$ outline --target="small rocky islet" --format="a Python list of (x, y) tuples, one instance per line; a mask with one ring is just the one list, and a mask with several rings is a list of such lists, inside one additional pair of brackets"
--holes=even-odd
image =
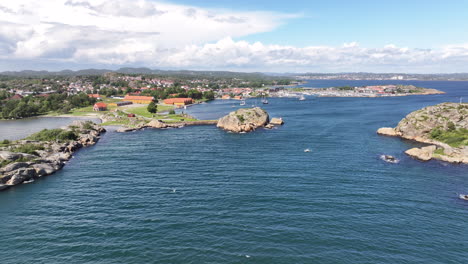
[[(255, 107), (253, 108), (242, 108), (232, 112), (218, 120), (203, 120), (189, 121), (169, 122), (165, 122), (162, 120), (153, 119), (149, 120), (138, 118), (130, 118), (119, 116), (108, 115), (101, 118), (105, 120), (105, 122), (113, 122), (117, 121), (127, 123), (127, 124), (120, 127), (116, 132), (129, 132), (149, 128), (165, 129), (168, 128), (178, 128), (195, 125), (215, 125), (224, 130), (235, 133), (243, 133), (255, 131), (258, 128), (264, 127), (262, 128), (270, 129), (276, 126), (284, 125), (282, 118), (273, 118), (270, 120), (269, 115), (265, 110), (259, 107)], [(123, 119), (130, 119), (128, 120), (121, 120)]]
[(377, 130), (378, 135), (393, 136), (428, 144), (429, 145), (419, 148), (413, 148), (405, 151), (406, 154), (421, 161), (427, 161), (432, 159), (436, 159), (453, 163), (461, 163), (468, 164), (468, 103), (442, 103), (440, 104), (426, 107), (408, 114), (405, 118), (401, 120), (395, 128), (388, 127), (384, 127)]

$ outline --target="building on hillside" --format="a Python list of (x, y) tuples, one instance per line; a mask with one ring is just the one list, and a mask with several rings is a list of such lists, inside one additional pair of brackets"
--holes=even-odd
[(99, 94), (88, 94), (88, 97), (98, 99), (98, 100), (102, 98), (101, 97)]
[(95, 103), (93, 109), (95, 111), (106, 111), (107, 109), (107, 104), (106, 104), (102, 102), (97, 102), (99, 103)]
[(134, 104), (132, 102), (128, 101), (121, 101), (119, 102), (109, 103), (109, 106), (114, 106), (118, 107), (128, 105)]
[(126, 95), (123, 100), (131, 102), (135, 104), (148, 104), (155, 100), (154, 99), (154, 98), (150, 96), (138, 96)]
[(18, 94), (16, 94), (11, 97), (6, 100), (19, 100), (23, 98), (23, 96)]
[(179, 106), (183, 106), (188, 105), (193, 103), (193, 99), (191, 98), (169, 98), (164, 100), (164, 104)]
[(231, 99), (231, 96), (229, 94), (226, 94), (222, 95), (221, 99)]

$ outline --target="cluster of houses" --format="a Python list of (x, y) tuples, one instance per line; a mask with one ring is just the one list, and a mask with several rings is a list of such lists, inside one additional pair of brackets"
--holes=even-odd
[(246, 97), (250, 97), (253, 90), (252, 88), (225, 88), (227, 89), (223, 89), (218, 92), (218, 96), (222, 99), (235, 99), (240, 100)]
[[(108, 106), (112, 106), (119, 107), (134, 104), (148, 104), (154, 101), (154, 97), (148, 96), (127, 95), (120, 101), (107, 104), (103, 102), (98, 102), (94, 104), (93, 109), (95, 111), (108, 111)], [(173, 105), (177, 107), (181, 107), (192, 104), (194, 102), (192, 98), (170, 98), (164, 100), (163, 103), (169, 105)], [(96, 94), (89, 94), (88, 96), (95, 98), (100, 98), (100, 95)]]
[(376, 86), (373, 86), (355, 87), (355, 91), (361, 93), (379, 94), (381, 95), (388, 94), (405, 93), (409, 93), (412, 89), (416, 89), (416, 87), (411, 85), (380, 85)]

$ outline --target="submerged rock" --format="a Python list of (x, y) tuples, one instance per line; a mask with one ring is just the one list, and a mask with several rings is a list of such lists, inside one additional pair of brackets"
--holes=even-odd
[(259, 107), (253, 108), (245, 108), (232, 112), (225, 116), (220, 119), (216, 126), (225, 130), (238, 133), (243, 132), (250, 132), (256, 129), (256, 128), (265, 126), (269, 121), (269, 116), (267, 112)]

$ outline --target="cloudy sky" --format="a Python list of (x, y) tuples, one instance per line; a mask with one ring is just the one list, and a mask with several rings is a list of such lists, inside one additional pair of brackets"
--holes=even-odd
[(426, 73), (468, 72), (468, 1), (460, 0), (441, 1), (432, 0), (352, 1), (344, 0), (312, 1), (236, 0), (166, 0), (0, 0), (0, 71), (32, 69), (37, 70), (50, 70), (96, 68), (144, 67), (166, 69), (221, 70), (276, 72), (401, 72)]

